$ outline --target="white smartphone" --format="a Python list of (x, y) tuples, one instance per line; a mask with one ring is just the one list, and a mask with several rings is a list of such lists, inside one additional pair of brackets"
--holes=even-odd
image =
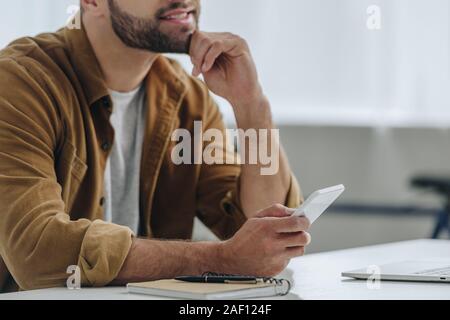
[(328, 188), (319, 190), (310, 195), (306, 201), (297, 209), (295, 211), (293, 215), (296, 216), (304, 216), (308, 218), (311, 224), (315, 222), (329, 207), (345, 190), (345, 185), (338, 185)]

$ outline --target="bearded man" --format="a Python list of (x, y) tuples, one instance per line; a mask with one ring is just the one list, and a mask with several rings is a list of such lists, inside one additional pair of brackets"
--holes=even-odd
[[(281, 272), (292, 258), (302, 255), (310, 240), (308, 219), (291, 216), (293, 208), (301, 204), (300, 190), (280, 145), (279, 170), (274, 175), (260, 175), (265, 163), (219, 164), (174, 165), (170, 155), (174, 145), (170, 138), (177, 128), (193, 132), (194, 122), (201, 121), (204, 129), (226, 130), (221, 115), (211, 96), (210, 91), (226, 99), (233, 108), (239, 129), (274, 130), (270, 105), (259, 83), (256, 69), (247, 43), (238, 36), (228, 33), (207, 33), (199, 30), (200, 0), (81, 0), (81, 29), (64, 28), (59, 31), (16, 40), (0, 52), (0, 222), (0, 288), (2, 292), (64, 286), (68, 277), (67, 269), (74, 265), (79, 272), (82, 286), (122, 285), (131, 282), (170, 278), (182, 275), (197, 275), (206, 272), (263, 276), (272, 276)], [(189, 242), (196, 216), (222, 240), (217, 242)], [(189, 54), (194, 66), (191, 76), (163, 53)], [(204, 82), (196, 79), (202, 73)]]

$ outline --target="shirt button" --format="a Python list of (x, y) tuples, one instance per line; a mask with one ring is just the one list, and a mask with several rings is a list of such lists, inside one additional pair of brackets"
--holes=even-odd
[(105, 197), (102, 197), (100, 200), (100, 206), (102, 206), (103, 207), (105, 203), (106, 200)]
[(111, 147), (111, 144), (109, 142), (105, 141), (106, 142), (103, 142), (101, 146), (102, 150), (106, 152), (107, 150), (108, 152)]
[(109, 108), (110, 104), (108, 97), (103, 97), (101, 100), (102, 105), (107, 108)]

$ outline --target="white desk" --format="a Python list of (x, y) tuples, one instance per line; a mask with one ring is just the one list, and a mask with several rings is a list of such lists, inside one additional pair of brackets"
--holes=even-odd
[[(450, 284), (435, 283), (382, 282), (380, 290), (368, 289), (366, 282), (343, 278), (340, 276), (341, 272), (371, 265), (376, 265), (405, 260), (428, 260), (450, 258), (450, 241), (445, 240), (419, 240), (388, 244), (308, 255), (293, 260), (283, 276), (289, 276), (293, 282), (293, 289), (291, 294), (284, 298), (293, 299), (450, 299)], [(109, 288), (70, 290), (63, 288), (57, 288), (0, 295), (0, 299), (49, 299), (54, 300), (74, 299), (93, 300), (100, 299), (123, 300), (154, 299), (161, 299), (161, 298), (142, 295), (132, 295), (127, 293), (125, 288)]]

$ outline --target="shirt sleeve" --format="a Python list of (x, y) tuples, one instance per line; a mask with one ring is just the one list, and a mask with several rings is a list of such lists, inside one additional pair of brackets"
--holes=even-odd
[(0, 82), (0, 148), (0, 253), (8, 269), (21, 289), (34, 289), (60, 286), (64, 286), (70, 274), (66, 273), (69, 266), (79, 266), (82, 286), (104, 286), (116, 278), (130, 250), (133, 235), (130, 229), (101, 221), (93, 221), (82, 219), (75, 221), (71, 220), (61, 196), (62, 187), (58, 183), (54, 167), (55, 163), (54, 153), (61, 130), (61, 121), (53, 100), (38, 79), (44, 79), (44, 75), (32, 77), (28, 69), (11, 60), (0, 62), (1, 77)]
[[(198, 204), (197, 217), (207, 226), (221, 239), (227, 239), (233, 236), (239, 229), (247, 219), (242, 209), (240, 197), (240, 164), (215, 164), (213, 165), (203, 164), (201, 170), (200, 178), (198, 186)], [(227, 136), (221, 113), (210, 96), (208, 104), (207, 113), (204, 130), (213, 129), (220, 131), (223, 137)], [(299, 185), (293, 173), (291, 176), (291, 184), (284, 204), (289, 207), (294, 208), (299, 207), (303, 200)], [(233, 147), (226, 146), (222, 139), (213, 141), (204, 147), (218, 150), (222, 150), (225, 158), (236, 159), (237, 153)]]

